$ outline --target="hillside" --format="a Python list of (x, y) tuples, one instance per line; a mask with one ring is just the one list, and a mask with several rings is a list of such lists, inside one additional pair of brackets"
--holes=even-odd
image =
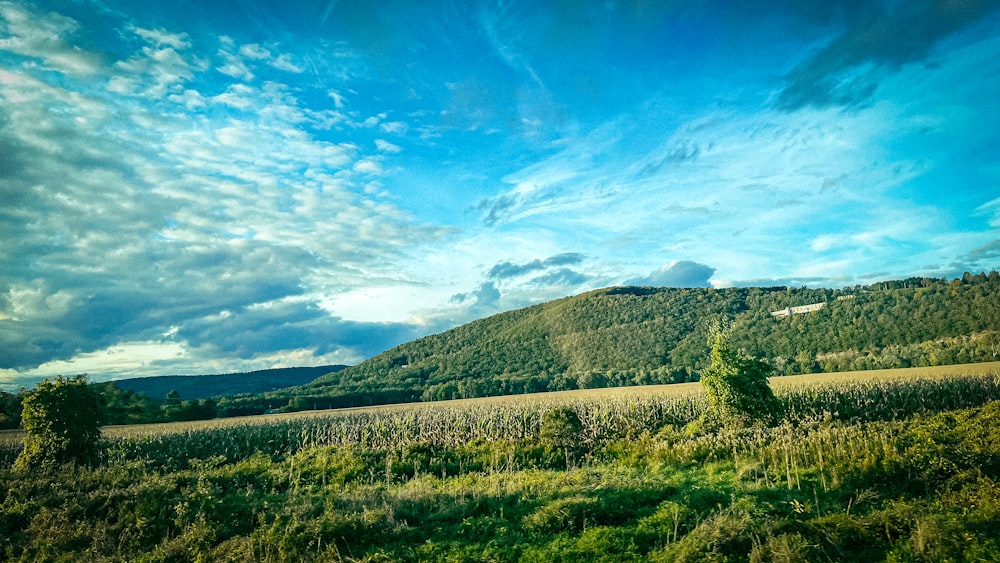
[[(708, 322), (723, 315), (733, 320), (733, 343), (771, 362), (777, 375), (825, 371), (842, 371), (962, 363), (997, 359), (1000, 348), (1000, 276), (996, 271), (951, 280), (916, 278), (839, 289), (769, 288), (689, 289), (638, 287), (608, 288), (492, 316), (442, 333), (409, 342), (347, 369), (322, 376), (310, 384), (265, 395), (270, 405), (287, 401), (292, 410), (424, 400), (445, 399), (610, 386), (671, 383), (694, 380), (707, 358), (706, 336)], [(261, 401), (247, 397), (247, 404)]]
[(157, 399), (166, 399), (170, 391), (176, 391), (181, 399), (186, 400), (251, 393), (260, 393), (305, 384), (323, 375), (343, 369), (348, 366), (332, 365), (328, 366), (302, 367), (269, 369), (242, 373), (182, 376), (177, 375), (144, 377), (118, 380), (114, 381), (115, 385), (121, 389), (138, 393)]

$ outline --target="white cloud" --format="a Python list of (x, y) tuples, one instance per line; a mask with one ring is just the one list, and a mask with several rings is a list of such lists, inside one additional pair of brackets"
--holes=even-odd
[(182, 50), (191, 47), (190, 37), (185, 33), (171, 33), (163, 29), (146, 29), (132, 26), (131, 31), (151, 45), (155, 47), (161, 47), (165, 46), (177, 50)]
[(318, 304), (333, 315), (355, 321), (376, 323), (383, 322), (395, 322), (412, 319), (425, 303), (436, 298), (438, 292), (431, 288), (417, 286), (412, 284), (393, 284), (395, 285), (366, 287), (338, 293), (321, 299)]
[(376, 175), (382, 172), (381, 166), (376, 162), (369, 159), (365, 159), (355, 163), (353, 168), (355, 172), (363, 174), (371, 174)]
[[(9, 212), (0, 218), (0, 233), (16, 238), (17, 244), (0, 251), (6, 266), (0, 276), (0, 322), (20, 323), (16, 332), (0, 332), (6, 375), (85, 371), (124, 374), (217, 370), (232, 371), (234, 366), (272, 367), (284, 357), (296, 364), (357, 361), (381, 342), (412, 333), (403, 325), (351, 325), (348, 331), (316, 302), (373, 283), (398, 283), (407, 249), (438, 237), (438, 229), (421, 225), (364, 183), (355, 183), (353, 171), (377, 174), (389, 152), (343, 140), (322, 140), (318, 135), (344, 119), (334, 112), (310, 109), (286, 86), (273, 82), (257, 85), (207, 83), (209, 65), (194, 53), (194, 41), (182, 33), (134, 28), (130, 31), (145, 44), (116, 64), (107, 90), (90, 96), (79, 93), (91, 82), (49, 82), (47, 75), (0, 69), (0, 109), (8, 126), (0, 131), (6, 175), (0, 191)], [(311, 343), (337, 332), (350, 344), (304, 348), (285, 335), (308, 334)], [(262, 47), (237, 50), (249, 62), (265, 55)], [(383, 333), (368, 340), (350, 334)], [(280, 307), (260, 308), (259, 303), (279, 303)]]
[(125, 342), (100, 350), (78, 354), (71, 359), (47, 362), (23, 374), (32, 377), (52, 377), (58, 375), (75, 375), (87, 373), (106, 373), (140, 375), (155, 362), (185, 358), (188, 354), (184, 345), (176, 342), (144, 341), (142, 342)]
[(389, 142), (382, 139), (375, 139), (375, 145), (378, 150), (385, 153), (396, 154), (401, 152), (402, 148), (394, 144)]
[[(635, 277), (676, 281), (678, 257), (697, 262), (691, 278), (723, 285), (749, 279), (835, 279), (841, 271), (910, 271), (928, 264), (949, 264), (964, 252), (983, 261), (993, 256), (999, 201), (948, 198), (976, 209), (964, 215), (909, 195), (915, 183), (932, 180), (939, 163), (966, 149), (948, 139), (988, 146), (991, 115), (961, 105), (982, 82), (962, 86), (959, 77), (994, 64), (988, 56), (956, 66), (945, 57), (933, 73), (899, 72), (898, 79), (882, 81), (879, 92), (918, 90), (927, 98), (910, 104), (877, 102), (849, 111), (803, 109), (790, 114), (763, 108), (770, 91), (720, 95), (707, 110), (692, 110), (665, 89), (629, 114), (599, 118), (589, 104), (585, 114), (560, 116), (528, 57), (530, 47), (499, 13), (481, 22), (506, 74), (518, 74), (504, 118), (475, 115), (467, 121), (446, 122), (432, 92), (410, 79), (386, 82), (375, 96), (366, 55), (352, 53), (346, 42), (248, 43), (209, 34), (200, 23), (186, 32), (130, 26), (117, 15), (93, 14), (94, 21), (116, 23), (106, 52), (87, 51), (88, 41), (99, 36), (69, 18), (0, 0), (0, 155), (1, 239), (17, 242), (0, 247), (0, 320), (19, 329), (0, 332), (0, 356), (19, 371), (56, 359), (79, 365), (119, 344), (153, 358), (175, 340), (184, 346), (184, 357), (154, 359), (144, 370), (190, 366), (258, 366), (281, 361), (282, 349), (301, 364), (311, 358), (358, 357), (372, 350), (355, 335), (375, 333), (394, 321), (440, 326), (488, 311), (469, 308), (473, 295), (492, 312)], [(503, 261), (521, 265), (567, 253), (587, 254), (587, 265), (497, 281), (484, 276)], [(896, 149), (920, 130), (932, 150), (917, 158)], [(483, 108), (487, 87), (470, 96), (470, 115)], [(388, 107), (400, 87), (410, 112)], [(106, 69), (107, 89), (87, 72)], [(995, 182), (997, 171), (969, 171)], [(471, 296), (461, 303), (448, 303), (455, 294)], [(396, 325), (393, 337), (412, 333)], [(754, 109), (736, 110), (749, 98)]]
[[(820, 264), (869, 264), (872, 271), (894, 253), (901, 241), (924, 241), (944, 218), (931, 209), (906, 202), (896, 190), (928, 172), (928, 162), (896, 160), (885, 146), (897, 135), (895, 107), (877, 104), (865, 111), (846, 115), (836, 110), (801, 110), (793, 114), (765, 110), (750, 114), (709, 114), (659, 133), (643, 125), (658, 120), (645, 114), (640, 121), (617, 120), (608, 129), (596, 129), (583, 138), (566, 140), (561, 151), (502, 178), (511, 188), (479, 204), (486, 226), (526, 229), (574, 240), (604, 260), (626, 259), (641, 273), (650, 271), (663, 256), (690, 256), (714, 266), (720, 279), (766, 279), (800, 264), (820, 270)], [(619, 144), (641, 141), (654, 147), (632, 162), (607, 156), (620, 153)], [(818, 262), (815, 253), (833, 253)]]
[(810, 246), (811, 249), (816, 252), (825, 252), (840, 244), (842, 237), (833, 235), (821, 235), (816, 237), (811, 241)]
[(15, 321), (37, 321), (41, 320), (52, 321), (58, 319), (65, 314), (72, 308), (75, 298), (71, 292), (63, 290), (53, 290), (40, 283), (36, 285), (16, 285), (9, 288), (5, 301), (7, 305), (4, 315), (7, 319)]
[(269, 62), (271, 66), (278, 70), (291, 73), (302, 73), (303, 69), (292, 61), (291, 54), (283, 53)]
[(257, 44), (244, 44), (239, 48), (239, 53), (245, 57), (255, 60), (268, 60), (271, 56), (271, 52)]
[(219, 54), (224, 60), (224, 64), (216, 67), (216, 70), (223, 74), (246, 81), (252, 80), (254, 75), (246, 64), (241, 59), (230, 53), (220, 51)]
[(333, 100), (336, 108), (339, 109), (343, 109), (345, 104), (345, 99), (340, 93), (331, 90), (327, 93), (329, 97)]
[(183, 105), (185, 109), (190, 111), (202, 109), (206, 107), (207, 103), (203, 95), (199, 91), (188, 89), (181, 93), (168, 96), (168, 101), (178, 104)]
[(178, 42), (159, 43), (162, 34), (145, 38), (154, 46), (146, 46), (126, 60), (117, 61), (114, 66), (116, 73), (110, 77), (108, 87), (111, 92), (121, 94), (134, 94), (156, 99), (164, 98), (168, 93), (174, 94), (183, 92), (182, 85), (193, 80), (196, 73), (204, 71), (207, 67), (207, 62), (192, 56), (183, 54), (187, 47), (185, 43), (179, 43), (182, 47), (176, 48), (170, 45)]
[(392, 122), (384, 122), (380, 124), (381, 130), (387, 133), (394, 134), (405, 134), (408, 129), (408, 125), (404, 122), (398, 121), (394, 121)]
[(226, 105), (236, 109), (245, 110), (254, 107), (259, 98), (256, 89), (246, 84), (232, 84), (227, 87), (226, 91), (210, 98), (214, 102)]
[(0, 39), (0, 51), (7, 51), (28, 57), (41, 59), (46, 67), (65, 73), (76, 75), (92, 75), (102, 67), (101, 59), (97, 54), (72, 47), (66, 40), (79, 32), (80, 24), (72, 18), (51, 12), (45, 13), (33, 10), (25, 6), (11, 2), (0, 2), (0, 28), (7, 36)]
[(994, 227), (1000, 228), (1000, 198), (997, 198), (981, 205), (975, 209), (976, 213), (990, 216), (989, 224)]

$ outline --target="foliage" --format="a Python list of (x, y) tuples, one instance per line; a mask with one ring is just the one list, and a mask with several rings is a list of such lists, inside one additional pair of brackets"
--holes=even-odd
[[(858, 384), (777, 387), (778, 397), (790, 406), (789, 422), (774, 428), (732, 426), (687, 438), (681, 430), (697, 413), (667, 415), (681, 394), (608, 400), (604, 395), (566, 405), (528, 401), (387, 410), (346, 415), (341, 419), (299, 416), (298, 421), (321, 419), (345, 440), (339, 445), (304, 444), (301, 448), (265, 451), (278, 436), (317, 432), (320, 428), (264, 423), (253, 437), (257, 450), (238, 455), (225, 449), (238, 435), (204, 425), (207, 433), (189, 436), (183, 463), (159, 463), (156, 446), (92, 468), (66, 466), (54, 472), (8, 472), (0, 469), (0, 557), (5, 560), (212, 561), (786, 561), (994, 561), (1000, 559), (1000, 428), (995, 423), (1000, 409), (1000, 380), (996, 375), (913, 381), (903, 378)], [(569, 468), (553, 461), (541, 439), (545, 419), (568, 405), (580, 420), (581, 463)], [(865, 419), (864, 405), (892, 404)], [(952, 410), (963, 400), (981, 405)], [(493, 431), (508, 423), (507, 437)], [(847, 416), (834, 413), (854, 404)]]
[(21, 398), (13, 394), (0, 391), (0, 430), (19, 428), (21, 415)]
[[(769, 359), (774, 375), (954, 364), (995, 360), (1000, 348), (1000, 272), (966, 275), (956, 280), (915, 278), (840, 289), (770, 288), (608, 288), (496, 315), (448, 331), (409, 342), (352, 367), (321, 377), (309, 385), (256, 396), (239, 397), (228, 404), (234, 414), (257, 414), (269, 409), (331, 408), (414, 401), (493, 396), (586, 388), (691, 382), (712, 362), (704, 346), (711, 318), (726, 316), (733, 319), (733, 346)], [(825, 303), (823, 309), (807, 314), (775, 319), (770, 312), (813, 303)]]
[(25, 432), (24, 447), (14, 467), (23, 470), (40, 468), (51, 469), (66, 463), (86, 464), (95, 461), (101, 424), (103, 420), (103, 405), (98, 394), (88, 386), (84, 375), (70, 379), (59, 376), (54, 380), (46, 379), (38, 383), (34, 390), (26, 394), (22, 401), (22, 426)]
[(768, 375), (771, 371), (771, 366), (765, 362), (750, 357), (741, 349), (734, 350), (730, 347), (728, 328), (721, 323), (715, 323), (710, 330), (709, 343), (711, 347), (711, 365), (701, 372), (701, 382), (704, 389), (711, 415), (718, 416), (724, 423), (743, 424), (762, 422), (769, 425), (775, 423), (780, 414), (780, 404), (768, 384)]
[(569, 407), (557, 407), (544, 412), (541, 417), (539, 433), (539, 438), (543, 445), (554, 450), (562, 452), (565, 458), (568, 467), (572, 461), (572, 454), (580, 447), (583, 434), (583, 423), (574, 409)]

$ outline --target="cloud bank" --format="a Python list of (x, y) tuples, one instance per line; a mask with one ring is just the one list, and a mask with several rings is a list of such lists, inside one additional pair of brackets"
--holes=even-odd
[(625, 282), (629, 285), (675, 287), (683, 288), (710, 287), (710, 279), (715, 272), (714, 268), (691, 261), (678, 261), (664, 266), (647, 276), (631, 279)]

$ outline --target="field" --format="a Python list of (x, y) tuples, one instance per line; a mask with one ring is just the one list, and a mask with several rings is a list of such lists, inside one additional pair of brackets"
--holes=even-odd
[[(324, 418), (365, 413), (396, 413), (415, 410), (469, 408), (475, 409), (532, 404), (552, 405), (606, 399), (640, 398), (645, 399), (675, 399), (697, 397), (703, 393), (700, 384), (696, 382), (679, 384), (578, 390), (433, 402), (429, 403), (412, 403), (314, 411), (306, 411), (247, 417), (237, 417), (200, 421), (105, 427), (103, 433), (109, 439), (125, 437), (148, 436), (190, 432), (213, 428), (279, 423), (315, 418)], [(911, 379), (938, 379), (947, 377), (980, 376), (1000, 373), (1000, 362), (981, 363), (898, 369), (872, 370), (773, 377), (769, 381), (778, 394), (786, 389), (802, 386), (820, 386), (843, 385)], [(20, 443), (23, 435), (20, 431), (0, 431), (0, 448), (8, 448)]]
[[(935, 368), (783, 377), (771, 381), (785, 408), (785, 421), (775, 428), (690, 425), (705, 409), (699, 385), (608, 389), (219, 420), (196, 423), (105, 428), (104, 460), (98, 468), (67, 468), (53, 475), (29, 475), (0, 469), (0, 560), (190, 561), (195, 560), (282, 561), (993, 561), (1000, 555), (1000, 363)], [(552, 430), (548, 415), (565, 406), (580, 420), (568, 435)]]

